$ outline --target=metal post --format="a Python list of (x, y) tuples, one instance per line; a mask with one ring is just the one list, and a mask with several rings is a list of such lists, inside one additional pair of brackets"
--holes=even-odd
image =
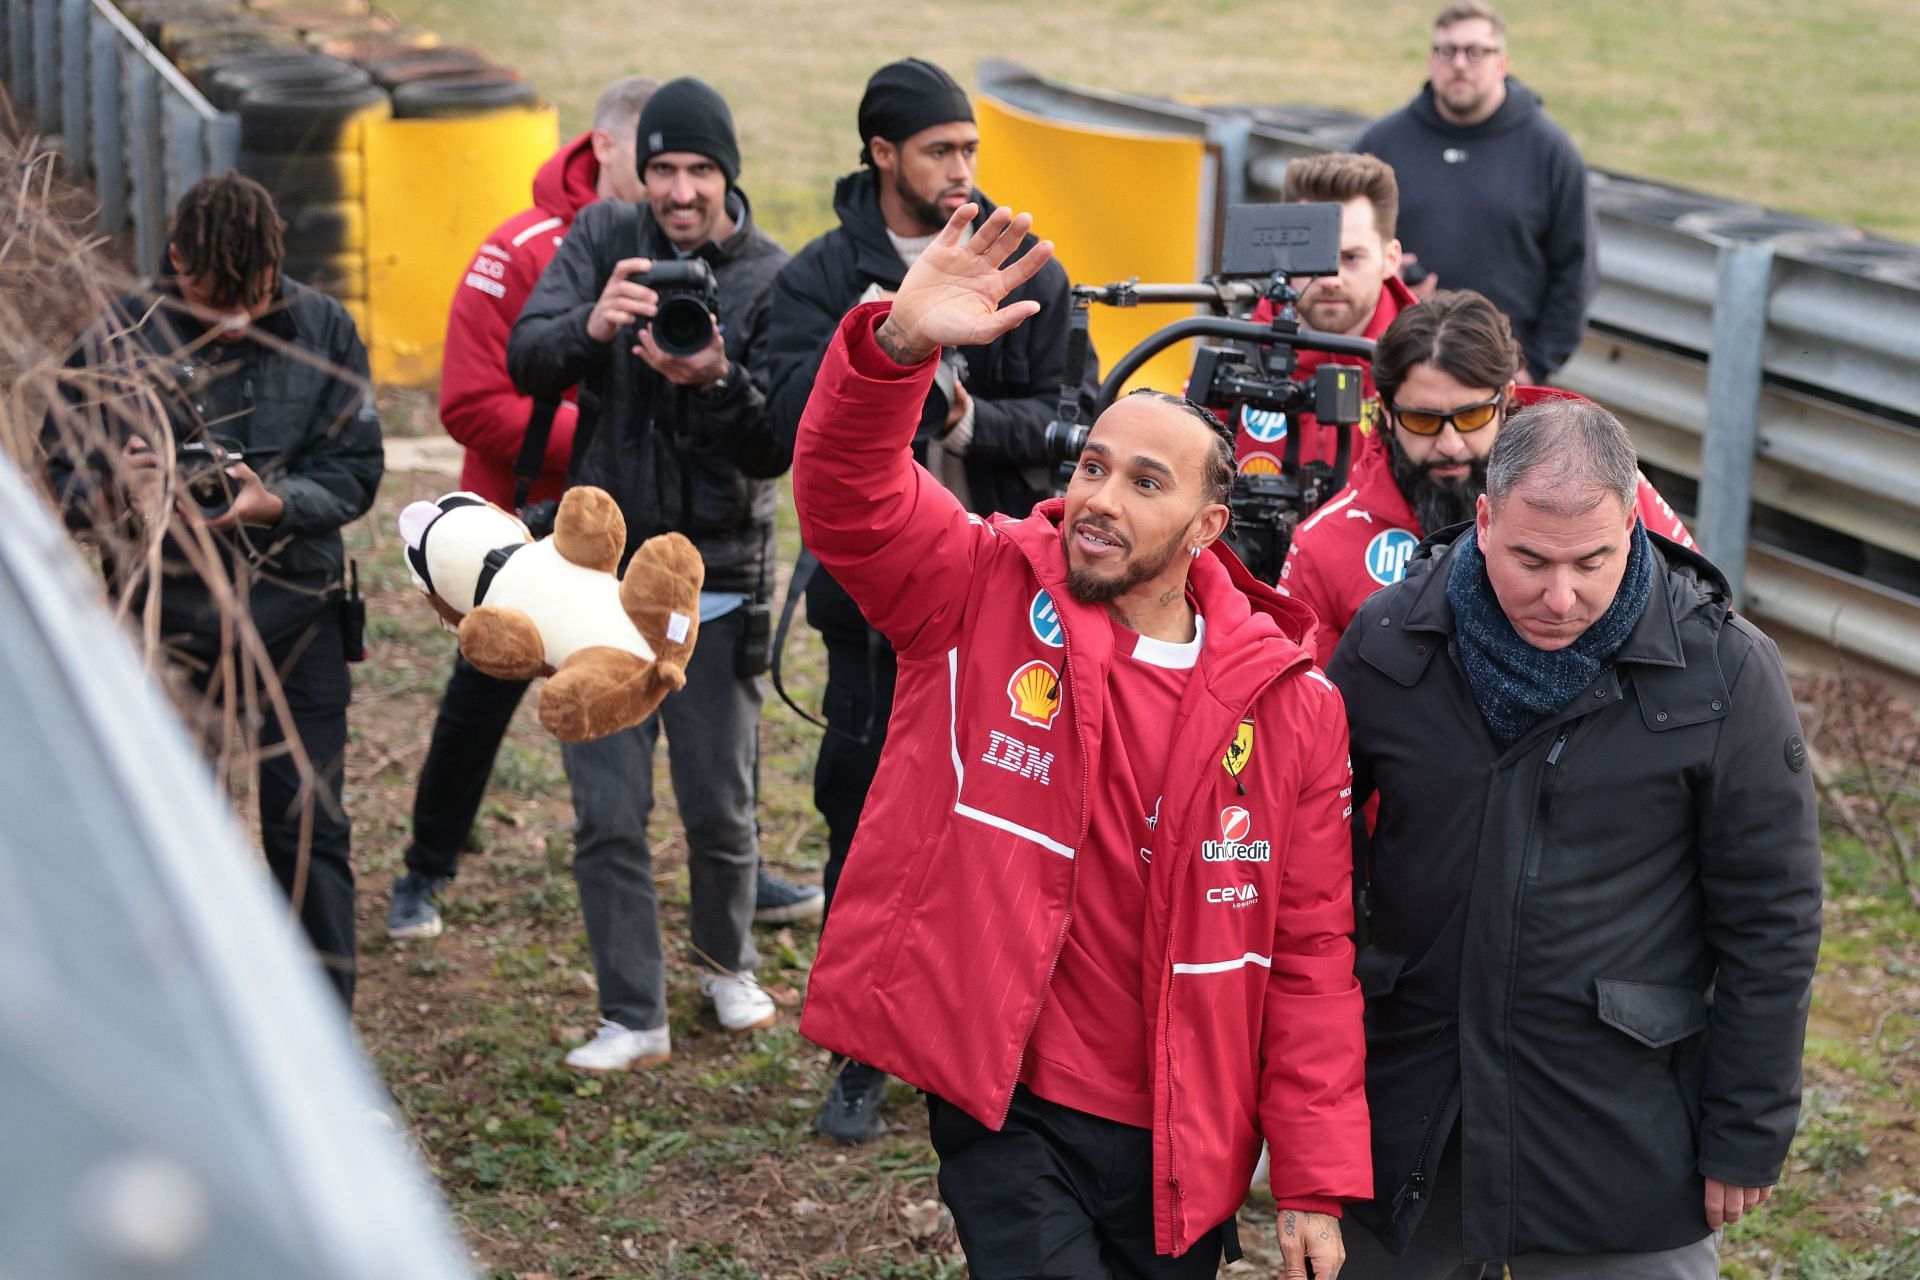
[(9, 63), (9, 93), (15, 104), (24, 104), (33, 97), (33, 43), (32, 30), (33, 0), (9, 0), (7, 14)]
[(90, 86), (88, 0), (60, 0), (60, 56), (61, 96), (60, 127), (70, 168), (76, 172), (85, 172), (89, 166), (88, 90)]
[(35, 0), (32, 10), (35, 74), (35, 90), (32, 100), (39, 128), (43, 133), (55, 126), (60, 100), (59, 55), (58, 51), (59, 13), (56, 0)]
[(160, 114), (156, 100), (156, 69), (136, 50), (126, 57), (126, 95), (122, 117), (127, 145), (129, 174), (131, 182), (131, 207), (136, 239), (136, 265), (141, 272), (151, 274), (157, 270), (165, 218), (164, 185), (161, 162)]
[(188, 189), (206, 175), (206, 150), (201, 117), (188, 103), (174, 94), (161, 92), (159, 98), (163, 152), (163, 204), (169, 214)]
[(1755, 456), (1759, 441), (1758, 419), (1773, 256), (1771, 244), (1723, 242), (1719, 249), (1707, 388), (1707, 421), (1702, 447), (1697, 534), (1703, 550), (1729, 579), (1736, 608), (1744, 604), (1744, 586)]
[(221, 112), (205, 121), (205, 174), (216, 176), (238, 169), (240, 145), (240, 116), (233, 112)]
[(107, 235), (117, 234), (125, 225), (128, 217), (126, 153), (122, 123), (121, 43), (109, 22), (95, 14), (89, 25), (91, 100), (90, 144), (96, 194), (100, 202), (99, 229)]

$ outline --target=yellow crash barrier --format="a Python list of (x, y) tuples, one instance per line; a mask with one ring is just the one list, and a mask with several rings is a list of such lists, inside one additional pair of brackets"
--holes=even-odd
[(368, 124), (365, 133), (365, 236), (368, 282), (363, 329), (376, 382), (414, 385), (430, 381), (439, 373), (450, 299), (485, 235), (502, 221), (530, 205), (532, 176), (559, 146), (556, 110), (545, 105), (529, 110), (500, 111), (453, 119), (392, 119)]
[[(1203, 140), (1106, 129), (1038, 117), (986, 96), (975, 100), (981, 142), (978, 183), (995, 201), (1034, 214), (1034, 233), (1054, 242), (1059, 257), (1074, 283), (1102, 284), (1133, 276), (1149, 282), (1181, 282), (1195, 279), (1206, 156)], [(1094, 306), (1089, 328), (1103, 371), (1150, 334), (1192, 309), (1156, 305), (1125, 309)], [(1183, 343), (1155, 357), (1127, 384), (1180, 391), (1191, 368), (1191, 343)]]

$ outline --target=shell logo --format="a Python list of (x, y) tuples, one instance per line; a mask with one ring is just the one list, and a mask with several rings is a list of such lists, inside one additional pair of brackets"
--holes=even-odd
[(1018, 668), (1009, 680), (1007, 688), (1013, 718), (1038, 728), (1050, 729), (1060, 707), (1060, 680), (1057, 672), (1046, 661), (1034, 660)]
[(1231, 806), (1223, 809), (1220, 815), (1222, 839), (1229, 844), (1244, 842), (1250, 833), (1251, 825), (1251, 817), (1249, 811), (1243, 807)]
[(1282, 471), (1280, 460), (1270, 453), (1259, 451), (1247, 454), (1241, 461), (1238, 470), (1242, 475), (1281, 475)]

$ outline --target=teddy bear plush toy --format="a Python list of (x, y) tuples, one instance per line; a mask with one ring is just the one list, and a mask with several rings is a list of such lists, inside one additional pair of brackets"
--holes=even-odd
[(471, 493), (452, 493), (435, 502), (413, 502), (398, 519), (414, 580), (458, 637), (461, 652), (479, 671), (507, 680), (547, 676), (538, 707), (541, 724), (563, 742), (575, 743), (603, 737), (640, 723), (685, 682), (685, 666), (696, 640), (704, 565), (695, 547), (677, 532), (653, 537), (636, 549), (623, 576), (614, 576), (627, 540), (624, 518), (609, 494), (585, 485), (564, 492), (551, 537), (535, 540), (520, 519)]

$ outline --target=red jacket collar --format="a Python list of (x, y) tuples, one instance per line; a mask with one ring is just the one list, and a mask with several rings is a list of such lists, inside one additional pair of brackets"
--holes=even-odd
[(544, 163), (534, 177), (532, 191), (535, 205), (548, 214), (571, 220), (582, 208), (598, 199), (597, 186), (600, 168), (592, 148), (592, 134), (588, 131), (565, 145)]
[[(1229, 702), (1252, 696), (1253, 686), (1311, 658), (1307, 646), (1317, 621), (1309, 608), (1255, 578), (1223, 540), (1215, 540), (1207, 554), (1193, 561), (1188, 583), (1208, 627), (1200, 670), (1209, 687)], [(1075, 601), (1066, 587), (1067, 565), (1059, 529), (1064, 516), (1064, 498), (1049, 498), (1036, 505), (1028, 519), (1002, 522), (999, 530), (1021, 547), (1073, 635), (1076, 623), (1105, 623), (1104, 610)]]

